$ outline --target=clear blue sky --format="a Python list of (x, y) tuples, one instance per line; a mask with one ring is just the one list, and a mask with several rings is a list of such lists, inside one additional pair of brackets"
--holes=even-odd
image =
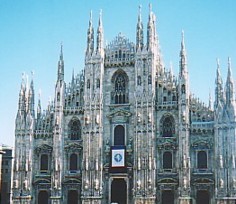
[(181, 30), (185, 30), (185, 41), (187, 50), (191, 92), (198, 96), (204, 102), (208, 101), (209, 89), (214, 97), (214, 87), (216, 64), (216, 57), (220, 58), (222, 75), (225, 81), (227, 69), (227, 57), (231, 56), (233, 74), (236, 75), (236, 0), (230, 0), (155, 0), (151, 1), (139, 0), (102, 0), (98, 1), (88, 0), (0, 0), (0, 119), (0, 142), (12, 146), (14, 142), (14, 126), (22, 73), (30, 74), (33, 69), (36, 97), (36, 103), (38, 98), (38, 90), (42, 89), (42, 100), (43, 108), (46, 108), (49, 97), (54, 95), (54, 87), (56, 79), (57, 67), (61, 42), (63, 41), (65, 66), (65, 76), (66, 82), (70, 81), (73, 68), (77, 74), (84, 66), (84, 52), (86, 48), (86, 35), (90, 10), (93, 10), (93, 24), (97, 30), (99, 12), (102, 8), (105, 41), (110, 42), (120, 31), (132, 41), (135, 42), (135, 38), (138, 6), (142, 4), (142, 16), (146, 33), (146, 24), (148, 17), (148, 4), (152, 2), (152, 7), (157, 19), (157, 31), (166, 68), (172, 61), (174, 72), (177, 76), (181, 36)]

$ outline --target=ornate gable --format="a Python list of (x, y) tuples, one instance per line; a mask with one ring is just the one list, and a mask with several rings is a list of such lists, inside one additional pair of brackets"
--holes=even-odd
[(108, 115), (106, 116), (111, 120), (113, 121), (111, 122), (117, 122), (126, 123), (131, 115), (133, 115), (128, 111), (124, 110), (120, 109), (120, 110), (115, 111)]

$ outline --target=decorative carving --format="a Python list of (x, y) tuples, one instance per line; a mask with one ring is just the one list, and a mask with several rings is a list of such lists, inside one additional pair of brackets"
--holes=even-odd
[(158, 144), (157, 142), (158, 146), (158, 149), (161, 149), (159, 150), (164, 149), (166, 150), (175, 149), (173, 150), (177, 149), (177, 145), (176, 138), (158, 138)]
[(223, 168), (223, 156), (221, 155), (220, 154), (219, 159), (220, 168)]
[(73, 143), (66, 146), (65, 147), (65, 151), (68, 152), (80, 152), (83, 148), (81, 145), (74, 142)]
[(120, 33), (119, 33), (117, 37), (109, 44), (107, 45), (105, 55), (105, 66), (107, 67), (111, 67), (122, 66), (133, 65), (134, 63), (135, 44), (131, 42)]
[(118, 109), (120, 110), (115, 111), (108, 115), (106, 116), (111, 120), (113, 121), (111, 122), (121, 122), (126, 123), (131, 115), (132, 114), (128, 111), (122, 109)]
[(224, 188), (224, 182), (222, 178), (219, 180), (219, 186), (221, 189)]
[(213, 144), (212, 139), (213, 138), (205, 138), (201, 137), (201, 138), (198, 137), (193, 139), (192, 138), (191, 145), (193, 148), (201, 149), (208, 148), (206, 149), (211, 149)]
[(44, 144), (35, 148), (35, 152), (38, 156), (40, 153), (51, 153), (53, 149), (52, 147), (46, 144)]

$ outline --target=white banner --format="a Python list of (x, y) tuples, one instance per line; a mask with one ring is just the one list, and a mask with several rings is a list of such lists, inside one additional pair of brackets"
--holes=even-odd
[(113, 149), (112, 152), (112, 167), (124, 167), (125, 165), (125, 150), (123, 149)]

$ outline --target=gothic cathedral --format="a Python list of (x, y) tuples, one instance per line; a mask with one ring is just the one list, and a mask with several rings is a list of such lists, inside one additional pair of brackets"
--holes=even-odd
[(236, 107), (234, 91), (234, 83), (231, 72), (231, 63), (228, 59), (228, 76), (224, 86), (221, 76), (219, 61), (216, 66), (215, 99), (214, 105), (206, 105), (190, 93), (186, 51), (183, 32), (180, 47), (179, 74), (175, 77), (171, 71), (164, 68), (159, 47), (156, 29), (156, 18), (150, 7), (145, 40), (143, 23), (139, 12), (136, 30), (136, 43), (130, 42), (127, 38), (120, 34), (108, 45), (104, 46), (102, 18), (101, 13), (95, 37), (91, 16), (87, 33), (87, 47), (85, 55), (85, 66), (80, 74), (73, 75), (70, 83), (64, 82), (64, 64), (62, 47), (59, 57), (54, 101), (50, 102), (45, 112), (41, 108), (40, 98), (35, 112), (35, 97), (33, 79), (28, 86), (26, 80), (22, 80), (15, 126), (15, 157), (13, 174), (12, 197), (12, 204), (108, 204), (112, 203), (121, 204), (236, 204), (236, 198)]

